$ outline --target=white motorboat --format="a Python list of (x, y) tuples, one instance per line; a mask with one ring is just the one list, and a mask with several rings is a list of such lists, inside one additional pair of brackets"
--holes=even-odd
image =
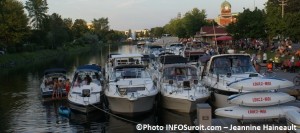
[(277, 105), (285, 103), (292, 101), (294, 101), (296, 98), (286, 93), (280, 92), (273, 92), (267, 91), (269, 92), (256, 92), (244, 93), (233, 95), (228, 97), (228, 100), (232, 103), (239, 105), (250, 106), (266, 106)]
[(199, 81), (197, 68), (193, 66), (186, 63), (186, 58), (181, 57), (181, 58), (177, 57), (176, 60), (171, 60), (167, 58), (172, 56), (167, 56), (165, 60), (161, 59), (165, 65), (158, 71), (161, 71), (158, 78), (158, 85), (160, 90), (162, 107), (171, 110), (175, 110), (173, 111), (188, 113), (196, 111), (196, 104), (205, 102), (209, 98), (210, 94), (207, 88), (202, 85)]
[(182, 53), (181, 53), (183, 57), (187, 58), (190, 65), (191, 64), (197, 66), (199, 59), (199, 58), (205, 54), (205, 49), (204, 49), (199, 45), (201, 44), (197, 44), (187, 43)]
[(283, 79), (271, 77), (266, 77), (256, 72), (251, 62), (251, 57), (247, 54), (224, 54), (220, 55), (211, 56), (210, 58), (203, 56), (199, 59), (203, 62), (205, 62), (205, 59), (208, 60), (204, 67), (202, 74), (202, 80), (206, 86), (210, 88), (213, 93), (211, 99), (214, 106), (218, 108), (230, 106), (230, 102), (228, 102), (228, 96), (241, 93), (248, 92), (259, 91), (274, 90), (291, 87), (295, 85), (290, 81)]
[(253, 107), (239, 106), (235, 106), (220, 108), (215, 110), (215, 114), (218, 116), (226, 117), (230, 118), (246, 120), (247, 119), (257, 119), (255, 120), (264, 119), (269, 119), (284, 118), (287, 112), (290, 111), (298, 111), (299, 113), (300, 109), (297, 107), (293, 106), (289, 106), (275, 105), (276, 106), (258, 107)]
[(74, 110), (85, 113), (87, 113), (97, 109), (98, 108), (102, 108), (103, 98), (102, 82), (102, 78), (101, 67), (96, 65), (82, 65), (84, 66), (79, 66), (75, 72), (73, 79), (72, 85), (70, 91), (68, 95), (68, 100), (70, 104), (69, 104), (71, 109)]
[[(47, 98), (52, 97), (53, 90), (54, 80), (62, 80), (62, 82), (64, 82), (66, 78), (66, 70), (62, 68), (51, 68), (53, 69), (48, 69), (44, 71), (44, 74), (42, 82), (40, 86), (41, 92), (41, 94), (43, 98)], [(65, 88), (62, 88), (63, 93), (62, 91), (63, 96), (66, 96), (66, 92)]]
[(134, 115), (143, 113), (148, 112), (152, 110), (155, 102), (155, 98), (158, 91), (151, 78), (149, 74), (144, 65), (128, 64), (124, 64), (126, 65), (121, 65), (115, 66), (110, 74), (109, 84), (107, 89), (105, 90), (105, 94), (108, 100), (110, 109), (113, 113), (125, 115)]
[(168, 49), (176, 55), (181, 55), (182, 52), (184, 48), (184, 45), (183, 44), (178, 42), (179, 43), (171, 43), (167, 45), (167, 49)]

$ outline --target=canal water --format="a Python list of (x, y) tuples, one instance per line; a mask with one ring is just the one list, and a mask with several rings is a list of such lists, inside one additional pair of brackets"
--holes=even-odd
[[(71, 78), (73, 73), (77, 66), (87, 64), (99, 64), (103, 66), (109, 50), (108, 46), (102, 48), (92, 50), (88, 53), (70, 57), (62, 57), (58, 59), (50, 61), (46, 61), (42, 64), (29, 67), (21, 68), (12, 71), (7, 74), (0, 75), (0, 128), (0, 132), (20, 132), (31, 133), (54, 132), (109, 132), (113, 133), (118, 132), (138, 132), (136, 129), (136, 123), (155, 125), (176, 124), (183, 124), (192, 125), (196, 115), (194, 114), (181, 114), (162, 109), (158, 107), (149, 113), (138, 117), (124, 117), (126, 119), (134, 122), (130, 122), (115, 117), (109, 114), (99, 111), (93, 112), (89, 114), (83, 114), (72, 112), (70, 117), (62, 116), (58, 114), (58, 108), (59, 106), (68, 104), (67, 100), (48, 101), (41, 98), (40, 89), (40, 85), (44, 70), (50, 68), (55, 68), (62, 67), (68, 70), (67, 76)], [(129, 45), (125, 45), (118, 47), (110, 47), (111, 52), (126, 53), (136, 53), (140, 51), (135, 46)]]

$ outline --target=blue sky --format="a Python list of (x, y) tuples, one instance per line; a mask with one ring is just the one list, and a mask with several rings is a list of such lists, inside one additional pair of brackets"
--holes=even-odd
[[(64, 18), (72, 18), (73, 22), (76, 19), (83, 19), (90, 23), (94, 18), (108, 17), (109, 21), (110, 28), (116, 30), (126, 30), (130, 29), (135, 30), (155, 27), (158, 26), (163, 26), (168, 23), (171, 19), (176, 17), (179, 12), (183, 15), (194, 8), (202, 9), (206, 10), (207, 18), (216, 18), (220, 12), (220, 4), (225, 0), (47, 0), (49, 9), (48, 14), (56, 13), (60, 14)], [(261, 9), (265, 8), (263, 4), (268, 0), (226, 0), (232, 4), (232, 12), (242, 12), (243, 8), (247, 8), (254, 9), (254, 5)], [(21, 0), (24, 4), (26, 0)]]

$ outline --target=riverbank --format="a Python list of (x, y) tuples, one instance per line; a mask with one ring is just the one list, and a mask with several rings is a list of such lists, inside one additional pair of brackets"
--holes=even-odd
[(100, 46), (94, 45), (90, 45), (88, 46), (81, 46), (69, 48), (68, 49), (64, 48), (60, 48), (53, 50), (44, 50), (33, 52), (27, 52), (12, 54), (8, 54), (0, 56), (0, 69), (2, 70), (0, 73), (5, 73), (13, 69), (23, 67), (29, 66), (37, 64), (40, 64), (46, 61), (49, 61), (57, 59), (68, 55), (69, 56), (75, 55), (87, 52), (98, 47), (102, 47)]

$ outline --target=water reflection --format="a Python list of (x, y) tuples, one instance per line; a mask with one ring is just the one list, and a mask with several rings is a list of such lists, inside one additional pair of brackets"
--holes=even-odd
[[(77, 66), (87, 64), (99, 64), (103, 66), (106, 60), (108, 53), (108, 47), (103, 47), (103, 49), (95, 49), (88, 53), (70, 56), (63, 56), (58, 60), (46, 61), (42, 64), (24, 68), (16, 69), (15, 71), (11, 71), (9, 74), (0, 76), (0, 124), (0, 132), (68, 132), (72, 133), (75, 132), (137, 132), (135, 123), (131, 123), (100, 112), (96, 112), (86, 115), (74, 112), (72, 112), (70, 117), (61, 116), (58, 112), (58, 109), (61, 105), (68, 106), (67, 100), (63, 100), (53, 101), (41, 98), (40, 89), (40, 85), (44, 70), (50, 68), (64, 68), (68, 70), (67, 77), (71, 78)], [(137, 118), (126, 118), (136, 122), (157, 125), (163, 125), (167, 123), (192, 124), (193, 119), (185, 115), (178, 115), (163, 111), (161, 112), (157, 111), (161, 114), (158, 115), (154, 113), (141, 116)], [(122, 47), (112, 46), (111, 47), (112, 52), (131, 53), (139, 52), (136, 46), (127, 45)]]

